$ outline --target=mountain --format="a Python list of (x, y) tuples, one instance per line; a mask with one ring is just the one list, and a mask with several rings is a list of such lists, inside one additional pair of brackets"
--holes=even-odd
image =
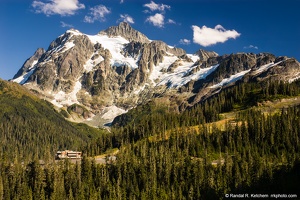
[(74, 29), (70, 29), (53, 41), (46, 51), (40, 49), (30, 58), (23, 65), (12, 81), (19, 83), (38, 94), (42, 98), (48, 100), (58, 108), (66, 112), (72, 121), (85, 121), (91, 125), (99, 126), (101, 124), (111, 122), (115, 116), (125, 113), (129, 110), (154, 98), (161, 98), (173, 111), (181, 111), (202, 101), (219, 92), (224, 88), (236, 83), (237, 81), (242, 82), (277, 80), (292, 82), (300, 77), (300, 63), (293, 58), (283, 57), (277, 57), (269, 53), (254, 54), (250, 53), (241, 53), (221, 56), (214, 52), (200, 50), (192, 54), (187, 54), (183, 49), (170, 46), (162, 41), (150, 40), (145, 35), (134, 29), (127, 23), (123, 22), (117, 26), (113, 26), (95, 35), (88, 35)]

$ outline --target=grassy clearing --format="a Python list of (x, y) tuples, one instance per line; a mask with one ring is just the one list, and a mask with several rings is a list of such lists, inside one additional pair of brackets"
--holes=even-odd
[(286, 108), (293, 106), (300, 105), (300, 96), (296, 96), (296, 97), (287, 98), (274, 100), (275, 101), (266, 101), (258, 104), (257, 108), (261, 110), (264, 113), (269, 113), (273, 114), (277, 113), (281, 111), (281, 109)]
[(105, 152), (104, 154), (99, 155), (92, 157), (95, 159), (102, 159), (108, 157), (106, 156), (110, 156), (118, 154), (119, 150), (118, 148), (113, 148), (115, 149), (110, 149)]
[[(202, 125), (191, 126), (187, 127), (181, 127), (169, 130), (165, 130), (164, 132), (148, 137), (149, 142), (158, 142), (164, 140), (168, 140), (171, 134), (175, 132), (179, 132), (192, 133), (200, 134), (202, 129), (205, 128), (211, 133), (214, 131), (212, 130), (216, 128), (221, 131), (225, 131), (226, 127), (226, 124), (230, 124), (230, 125), (234, 126), (237, 124), (240, 126), (242, 123), (242, 121), (237, 121), (237, 115), (242, 111), (246, 111), (241, 109), (240, 110), (236, 110), (231, 112), (223, 113), (220, 114), (220, 116), (221, 120), (210, 123), (208, 123), (204, 124), (204, 128)], [(260, 103), (259, 102), (257, 106), (253, 107), (251, 107), (261, 111), (265, 114), (274, 114), (278, 113), (282, 110), (280, 109), (286, 108), (291, 106), (295, 106), (300, 104), (300, 96), (296, 97), (286, 98), (282, 99), (278, 99), (271, 101), (267, 101)]]

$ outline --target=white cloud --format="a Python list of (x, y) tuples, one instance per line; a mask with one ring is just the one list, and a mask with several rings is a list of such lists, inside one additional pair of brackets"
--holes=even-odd
[(160, 11), (164, 11), (165, 9), (169, 9), (170, 11), (171, 7), (171, 6), (163, 4), (156, 4), (155, 2), (151, 1), (150, 3), (146, 4), (143, 5), (143, 6), (148, 8), (152, 11), (156, 11), (156, 10)]
[(244, 49), (258, 49), (258, 47), (253, 45), (248, 45), (250, 46), (245, 46)]
[(150, 23), (151, 23), (155, 26), (159, 27), (163, 27), (164, 25), (164, 15), (158, 13), (154, 14), (156, 15), (150, 16), (145, 20), (148, 21)]
[(110, 9), (103, 5), (97, 5), (97, 6), (90, 8), (90, 12), (89, 14), (85, 16), (84, 21), (84, 22), (89, 23), (95, 23), (93, 22), (98, 21), (102, 22), (106, 20), (105, 15), (106, 17), (106, 15), (111, 13)]
[(168, 19), (167, 23), (170, 24), (176, 24), (176, 22), (174, 20), (170, 19)]
[(211, 28), (204, 26), (201, 28), (197, 26), (193, 25), (192, 27), (193, 31), (193, 42), (201, 45), (205, 47), (213, 45), (217, 43), (223, 43), (229, 39), (231, 38), (234, 39), (240, 36), (241, 34), (234, 30), (227, 30), (220, 25), (215, 26), (215, 28)]
[(65, 27), (72, 28), (73, 26), (73, 25), (65, 23), (66, 22), (61, 21), (60, 24), (61, 22), (61, 27)]
[(186, 39), (180, 39), (179, 43), (184, 45), (188, 45), (192, 42), (190, 40)]
[(134, 24), (134, 20), (130, 15), (126, 14), (120, 14), (120, 19), (118, 21), (120, 22), (121, 21), (129, 23)]
[(124, 3), (124, 0), (120, 0), (120, 4)]
[(39, 13), (43, 13), (48, 16), (57, 14), (60, 15), (65, 16), (70, 15), (74, 15), (77, 10), (86, 8), (85, 7), (85, 5), (78, 2), (80, 1), (77, 0), (51, 0), (46, 3), (45, 3), (41, 1), (33, 1), (32, 6), (35, 10), (35, 12)]

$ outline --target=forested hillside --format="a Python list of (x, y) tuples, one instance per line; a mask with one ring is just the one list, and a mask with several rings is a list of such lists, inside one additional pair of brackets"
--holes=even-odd
[(17, 84), (0, 80), (0, 137), (1, 143), (0, 152), (1, 156), (5, 155), (10, 160), (16, 157), (23, 159), (32, 158), (36, 156), (40, 158), (52, 158), (55, 151), (63, 149), (75, 149), (82, 150), (92, 138), (96, 137), (101, 134), (101, 131), (82, 124), (72, 124), (68, 122), (58, 113), (54, 109), (51, 104), (38, 98), (23, 87)]
[[(278, 109), (270, 109), (270, 112), (263, 112), (263, 107), (259, 105), (266, 101), (299, 97), (299, 83), (268, 82), (264, 84), (242, 83), (226, 89), (200, 104), (180, 114), (172, 112), (162, 105), (157, 106), (154, 101), (133, 110), (121, 117), (124, 123), (122, 126), (116, 121), (109, 134), (102, 134), (98, 137), (87, 142), (86, 152), (88, 156), (83, 158), (80, 163), (75, 164), (65, 161), (56, 163), (48, 162), (41, 167), (36, 160), (21, 165), (16, 159), (13, 165), (2, 157), (0, 171), (0, 199), (79, 199), (198, 199), (224, 199), (226, 194), (230, 193), (269, 194), (294, 194), (299, 196), (300, 186), (300, 151), (299, 147), (300, 131), (300, 105), (292, 105)], [(117, 160), (109, 164), (98, 165), (91, 157), (102, 153), (113, 148), (118, 148)], [(233, 121), (225, 121), (224, 128), (219, 128), (216, 124), (222, 117), (221, 113), (230, 112), (236, 113)], [(294, 195), (292, 199), (298, 198)]]

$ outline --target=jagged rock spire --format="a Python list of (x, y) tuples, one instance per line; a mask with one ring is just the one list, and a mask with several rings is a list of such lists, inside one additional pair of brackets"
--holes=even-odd
[(213, 57), (217, 57), (218, 55), (216, 52), (212, 51), (208, 51), (201, 49), (199, 50), (195, 53), (195, 54), (199, 56), (200, 60), (206, 61), (208, 58)]
[(106, 34), (111, 37), (120, 36), (121, 36), (130, 41), (136, 41), (144, 43), (148, 43), (150, 42), (148, 38), (145, 35), (138, 31), (132, 28), (129, 24), (125, 22), (121, 22), (118, 26), (112, 26), (105, 30), (100, 32), (99, 34)]
[(28, 70), (33, 67), (32, 65), (38, 61), (45, 52), (46, 51), (42, 48), (38, 48), (35, 52), (34, 55), (29, 58), (25, 61), (23, 65), (19, 70), (14, 76), (13, 79), (17, 78), (17, 77), (21, 76)]

